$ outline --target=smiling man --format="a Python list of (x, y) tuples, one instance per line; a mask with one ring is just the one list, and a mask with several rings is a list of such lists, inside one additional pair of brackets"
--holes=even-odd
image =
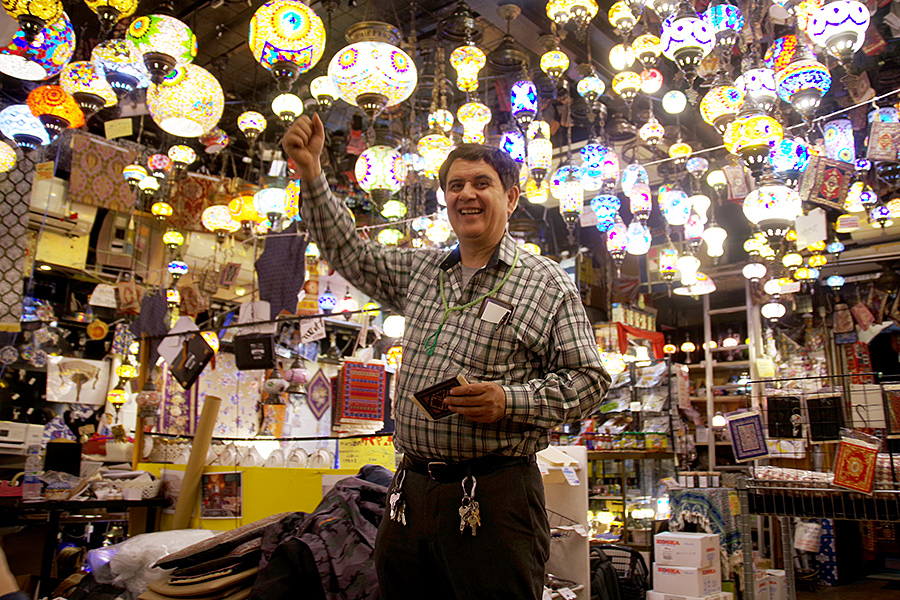
[[(390, 310), (406, 317), (402, 362), (393, 408), (396, 425), (394, 444), (405, 455), (388, 493), (390, 504), (379, 529), (375, 554), (382, 599), (421, 599), (541, 599), (545, 563), (549, 554), (549, 533), (542, 483), (534, 454), (548, 445), (551, 428), (587, 417), (598, 407), (611, 381), (600, 362), (592, 330), (573, 282), (555, 261), (520, 250), (505, 229), (519, 199), (517, 163), (499, 149), (466, 143), (451, 152), (438, 174), (458, 244), (453, 250), (390, 248), (359, 238), (350, 213), (330, 192), (318, 159), (324, 145), (324, 129), (317, 115), (296, 120), (283, 139), (283, 148), (298, 166), (302, 184), (302, 216), (326, 260), (352, 284)], [(415, 393), (460, 375), (469, 383), (453, 387), (445, 400), (447, 416), (432, 420), (410, 397)]]

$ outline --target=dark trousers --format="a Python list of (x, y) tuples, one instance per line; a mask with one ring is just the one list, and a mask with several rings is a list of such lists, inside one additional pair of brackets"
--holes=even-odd
[[(538, 467), (534, 463), (511, 465), (476, 477), (475, 500), (479, 503), (481, 522), (474, 537), (469, 526), (461, 534), (459, 509), (463, 493), (461, 481), (441, 483), (424, 474), (406, 470), (402, 489), (406, 502), (406, 526), (390, 520), (387, 510), (380, 526), (376, 542), (375, 559), (382, 600), (472, 600), (541, 600), (545, 565), (549, 556), (550, 536), (542, 481)], [(397, 484), (398, 471), (391, 488)]]

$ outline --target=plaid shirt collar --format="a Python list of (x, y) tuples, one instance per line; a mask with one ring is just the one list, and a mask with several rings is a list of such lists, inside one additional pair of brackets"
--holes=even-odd
[[(516, 249), (516, 243), (508, 233), (504, 233), (504, 235), (494, 251), (485, 268), (490, 268), (502, 262), (507, 267), (512, 265), (514, 260)], [(440, 263), (439, 267), (447, 273), (452, 267), (461, 262), (461, 255), (458, 243), (447, 257)]]

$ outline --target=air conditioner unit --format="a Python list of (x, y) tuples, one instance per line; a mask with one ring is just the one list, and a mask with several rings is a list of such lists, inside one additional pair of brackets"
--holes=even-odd
[(29, 210), (29, 228), (40, 231), (50, 232), (73, 237), (80, 237), (90, 233), (97, 211), (96, 207), (82, 204), (70, 204), (67, 199), (68, 181), (54, 177), (35, 181), (32, 188)]

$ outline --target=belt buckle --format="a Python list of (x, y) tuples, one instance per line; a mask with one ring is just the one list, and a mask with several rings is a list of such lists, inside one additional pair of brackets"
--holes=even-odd
[[(439, 480), (440, 469), (445, 468), (449, 466), (447, 462), (439, 461), (433, 461), (428, 463), (427, 462), (427, 467), (428, 475), (434, 480)], [(432, 469), (437, 466), (438, 473), (433, 472)]]

